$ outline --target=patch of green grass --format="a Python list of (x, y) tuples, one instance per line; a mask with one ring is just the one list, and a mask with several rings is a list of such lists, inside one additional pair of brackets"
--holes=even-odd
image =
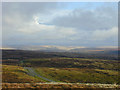
[[(51, 80), (58, 82), (63, 82), (59, 80), (54, 78), (52, 75), (51, 77), (50, 73), (45, 72), (49, 70), (47, 70), (48, 68), (47, 68), (41, 67), (43, 68), (34, 68), (35, 71), (42, 76)], [(49, 68), (50, 69), (51, 69), (53, 68)], [(49, 75), (47, 75), (48, 73)], [(44, 71), (43, 72), (43, 70), (44, 70)], [(52, 72), (51, 71), (51, 73), (52, 73)], [(53, 72), (53, 74), (54, 74), (54, 73)]]
[[(35, 68), (37, 72), (41, 75), (50, 79), (58, 80), (64, 82), (79, 83), (117, 83), (118, 81), (116, 80), (119, 80), (115, 77), (117, 77), (116, 73), (114, 76), (113, 74), (111, 75), (112, 72), (117, 72), (115, 71), (109, 71), (111, 70), (104, 71), (104, 73), (99, 72), (95, 72), (99, 70), (90, 69), (86, 69), (70, 68), (53, 68), (39, 67), (40, 68)], [(107, 73), (109, 74), (106, 74)]]

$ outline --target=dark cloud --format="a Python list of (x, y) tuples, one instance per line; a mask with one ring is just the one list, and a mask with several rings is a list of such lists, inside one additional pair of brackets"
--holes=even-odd
[(51, 11), (53, 12), (56, 8), (57, 10), (57, 3), (52, 3), (48, 2), (50, 3), (38, 2), (3, 2), (2, 7), (3, 14), (2, 12), (3, 16), (4, 19), (4, 16), (8, 15), (12, 17), (10, 18), (14, 18), (15, 15), (20, 15), (18, 16), (22, 19), (24, 19), (24, 21), (29, 20), (27, 21), (31, 20), (34, 15), (41, 14), (48, 14), (49, 13), (50, 15)]
[(82, 10), (84, 9), (76, 9), (69, 13), (68, 15), (57, 17), (52, 21), (52, 24), (54, 24), (58, 26), (69, 27), (73, 27), (78, 29), (79, 30), (96, 30), (109, 29), (113, 27), (117, 27), (117, 22), (118, 24), (117, 19), (118, 19), (117, 14), (118, 16), (117, 11), (118, 10), (114, 8), (109, 6), (103, 6), (105, 7), (100, 7), (93, 10), (86, 9)]

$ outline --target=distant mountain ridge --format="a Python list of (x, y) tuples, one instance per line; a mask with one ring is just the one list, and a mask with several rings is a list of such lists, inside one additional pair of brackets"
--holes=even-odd
[(11, 49), (26, 50), (39, 51), (54, 52), (71, 52), (86, 53), (104, 53), (102, 52), (107, 53), (118, 53), (118, 49), (117, 46), (110, 46), (106, 47), (108, 46), (104, 47), (93, 47), (95, 48), (80, 46), (57, 46), (53, 45), (55, 46), (49, 45), (33, 45), (29, 46), (16, 46), (9, 48), (11, 47), (5, 47), (1, 49), (5, 49), (6, 51), (6, 49), (11, 50)]
[[(15, 46), (11, 47), (11, 49), (15, 49), (28, 50), (44, 50), (53, 51), (56, 50), (54, 51), (58, 50), (62, 51), (66, 51), (77, 48), (85, 48), (87, 47), (79, 46), (62, 46), (48, 45), (32, 45), (30, 46)], [(6, 48), (10, 49), (10, 47), (3, 47), (3, 49), (8, 49)]]

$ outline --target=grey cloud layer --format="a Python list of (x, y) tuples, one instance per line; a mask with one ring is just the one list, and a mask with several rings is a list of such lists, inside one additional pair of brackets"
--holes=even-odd
[(11, 16), (11, 18), (14, 18), (14, 16), (18, 16), (18, 20), (19, 18), (24, 20), (24, 22), (31, 20), (32, 20), (33, 16), (40, 13), (41, 14), (48, 14), (49, 13), (50, 15), (51, 11), (54, 11), (57, 7), (57, 3), (41, 3), (31, 2), (33, 3), (28, 2), (12, 3), (13, 2), (9, 3), (11, 2), (6, 3), (6, 2), (2, 4), (3, 8), (2, 6), (3, 11), (2, 9), (3, 13), (2, 12), (3, 16), (3, 19), (7, 17), (5, 16)]
[(96, 30), (109, 29), (113, 27), (117, 27), (117, 23), (118, 17), (117, 10), (115, 10), (111, 7), (100, 7), (102, 8), (97, 8), (94, 10), (90, 10), (76, 9), (74, 10), (70, 13), (68, 15), (55, 18), (52, 23), (58, 26), (71, 27), (72, 27), (83, 30)]

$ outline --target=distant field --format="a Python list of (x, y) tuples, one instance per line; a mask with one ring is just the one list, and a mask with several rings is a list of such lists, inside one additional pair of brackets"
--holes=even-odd
[(33, 59), (38, 58), (56, 58), (54, 57), (59, 58), (57, 57), (61, 58), (59, 57), (72, 58), (81, 58), (96, 59), (101, 59), (114, 60), (118, 60), (118, 51), (111, 51), (107, 53), (106, 53), (102, 51), (99, 51), (103, 53), (98, 53), (98, 51), (93, 53), (89, 53), (77, 52), (53, 52), (55, 51), (51, 52), (37, 51), (20, 50), (2, 50), (2, 59), (24, 59), (28, 58), (26, 59), (35, 58)]
[(92, 69), (96, 69), (111, 70), (115, 70), (119, 71), (120, 70), (120, 66), (118, 65), (120, 62), (120, 61), (114, 60), (109, 60), (97, 59), (93, 59), (77, 58), (40, 58), (36, 59), (26, 59), (21, 61), (24, 62), (20, 64), (23, 66), (27, 66), (38, 67), (48, 67), (63, 68), (81, 68)]

